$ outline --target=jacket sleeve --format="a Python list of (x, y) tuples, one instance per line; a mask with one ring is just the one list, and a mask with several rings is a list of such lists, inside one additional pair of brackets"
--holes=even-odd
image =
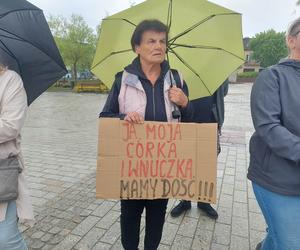
[[(193, 105), (192, 105), (189, 100), (188, 103), (186, 107), (184, 108), (179, 108), (181, 113), (181, 122), (193, 122), (193, 114), (194, 110), (193, 109)], [(189, 95), (188, 87), (185, 81), (183, 81), (182, 91), (183, 91), (188, 98)]]
[(279, 156), (293, 161), (299, 163), (300, 159), (300, 138), (288, 130), (283, 124), (281, 120), (282, 107), (281, 106), (280, 96), (279, 81), (273, 69), (267, 69), (262, 71), (253, 86), (251, 94), (251, 113), (254, 126), (257, 133), (272, 151)]
[(113, 85), (107, 99), (102, 111), (99, 115), (99, 117), (113, 117), (117, 118), (124, 119), (125, 115), (126, 114), (120, 114), (119, 111), (119, 106), (118, 97), (120, 92), (121, 82), (122, 75), (118, 74), (117, 74)]
[[(1, 102), (0, 125), (0, 144), (14, 139), (20, 134), (21, 129), (24, 125), (26, 116), (27, 108), (27, 98), (25, 90), (23, 86), (23, 83), (20, 77), (16, 73), (11, 76), (4, 91), (3, 96)], [(5, 73), (11, 73), (10, 71)]]

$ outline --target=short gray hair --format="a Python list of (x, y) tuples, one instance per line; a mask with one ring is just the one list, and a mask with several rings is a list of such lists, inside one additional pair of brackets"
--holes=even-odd
[(290, 36), (294, 37), (295, 35), (296, 37), (299, 32), (300, 34), (300, 17), (299, 17), (293, 21), (289, 26), (286, 32), (286, 37)]

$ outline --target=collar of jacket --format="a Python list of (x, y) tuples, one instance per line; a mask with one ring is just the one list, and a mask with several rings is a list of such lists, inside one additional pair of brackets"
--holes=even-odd
[(280, 60), (278, 64), (281, 65), (289, 66), (298, 69), (296, 70), (300, 70), (300, 61), (298, 60), (296, 60), (288, 58), (284, 58)]
[[(128, 73), (123, 80), (126, 84), (132, 87), (134, 87), (142, 91), (144, 91), (144, 90), (140, 81), (143, 80), (148, 80), (143, 71), (142, 70), (139, 57), (136, 57), (131, 64), (127, 66), (124, 70)], [(171, 72), (168, 70), (170, 69), (169, 64), (165, 59), (161, 64), (161, 73), (159, 77), (159, 79), (163, 79), (164, 83), (168, 83), (167, 89), (171, 86), (170, 74), (167, 72)], [(173, 76), (172, 75), (172, 80), (173, 84), (175, 82)]]

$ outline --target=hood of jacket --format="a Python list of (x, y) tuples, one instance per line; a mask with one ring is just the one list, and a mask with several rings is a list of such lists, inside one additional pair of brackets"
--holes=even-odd
[(281, 59), (278, 64), (278, 65), (282, 65), (295, 68), (296, 70), (300, 71), (300, 61), (298, 60), (297, 60), (286, 58), (282, 59)]

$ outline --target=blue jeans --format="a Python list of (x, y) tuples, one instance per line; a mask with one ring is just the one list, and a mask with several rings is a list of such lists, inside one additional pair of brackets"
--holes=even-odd
[(18, 222), (16, 206), (16, 203), (17, 202), (13, 201), (8, 203), (7, 211), (6, 213), (6, 217), (4, 221), (0, 222), (0, 249), (15, 250), (27, 250), (27, 248), (25, 242), (20, 233), (18, 227)]
[(259, 205), (266, 221), (267, 227), (267, 234), (262, 244), (261, 250), (295, 250), (300, 249), (300, 196), (291, 196), (281, 195), (267, 190), (256, 184), (252, 182), (254, 192)]

